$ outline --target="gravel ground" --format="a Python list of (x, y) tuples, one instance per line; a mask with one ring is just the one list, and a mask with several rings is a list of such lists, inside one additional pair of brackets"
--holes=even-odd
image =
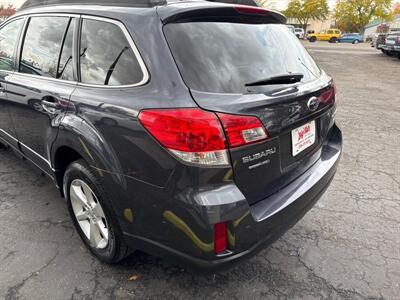
[(344, 133), (344, 152), (338, 173), (327, 193), (307, 215), (268, 250), (230, 271), (212, 276), (194, 276), (178, 267), (164, 266), (161, 260), (138, 252), (119, 265), (110, 266), (99, 263), (83, 246), (68, 217), (65, 204), (49, 181), (33, 172), (31, 168), (8, 151), (0, 153), (0, 299), (75, 299), (144, 298), (181, 299), (196, 298), (202, 299), (237, 298), (241, 299), (276, 298), (312, 299), (317, 298), (354, 299), (375, 298), (400, 299), (400, 125), (400, 60), (388, 57), (365, 45), (348, 45), (320, 43), (305, 44), (321, 66), (336, 79), (339, 93), (338, 121)]

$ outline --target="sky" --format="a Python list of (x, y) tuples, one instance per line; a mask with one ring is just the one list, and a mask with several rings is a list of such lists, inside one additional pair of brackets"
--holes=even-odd
[(18, 8), (21, 5), (26, 1), (24, 0), (0, 0), (0, 4), (7, 4), (11, 3), (12, 4), (16, 7)]

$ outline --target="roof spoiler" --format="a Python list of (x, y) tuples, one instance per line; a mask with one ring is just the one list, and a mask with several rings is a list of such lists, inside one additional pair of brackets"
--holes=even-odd
[(225, 21), (229, 22), (234, 18), (244, 18), (249, 19), (253, 23), (287, 24), (287, 20), (285, 16), (278, 12), (259, 7), (255, 5), (250, 6), (241, 4), (225, 5), (226, 1), (232, 4), (231, 2), (241, 2), (236, 0), (222, 0), (212, 1), (208, 0), (208, 2), (225, 2), (212, 5), (207, 5), (207, 1), (198, 1), (199, 5), (184, 6), (178, 10), (169, 10), (168, 6), (158, 10), (158, 13), (161, 19), (164, 24), (171, 23), (195, 21), (208, 21), (208, 20), (224, 22)]

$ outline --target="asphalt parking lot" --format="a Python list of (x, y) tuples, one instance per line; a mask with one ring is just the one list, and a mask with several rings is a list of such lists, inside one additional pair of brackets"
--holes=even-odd
[(36, 174), (31, 167), (8, 151), (0, 153), (0, 299), (123, 299), (127, 298), (198, 299), (276, 299), (319, 299), (323, 298), (350, 299), (382, 298), (387, 299), (400, 299), (400, 291), (400, 60), (386, 56), (366, 45), (350, 45), (319, 43), (304, 43), (318, 62), (337, 82), (339, 97), (337, 120), (343, 130), (344, 140), (344, 152), (338, 173), (327, 193), (303, 219), (268, 250), (230, 271), (210, 276), (196, 276), (178, 267), (164, 265), (162, 260), (138, 252), (118, 265), (110, 266), (102, 264), (92, 257), (84, 247), (72, 226), (64, 202), (48, 179)]

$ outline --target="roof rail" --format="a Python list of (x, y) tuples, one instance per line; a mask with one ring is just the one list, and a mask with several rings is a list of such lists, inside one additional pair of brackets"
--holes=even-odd
[(78, 4), (101, 5), (123, 6), (138, 7), (151, 7), (168, 4), (166, 0), (26, 0), (20, 8), (20, 10), (31, 8), (44, 6), (51, 5), (63, 5)]

